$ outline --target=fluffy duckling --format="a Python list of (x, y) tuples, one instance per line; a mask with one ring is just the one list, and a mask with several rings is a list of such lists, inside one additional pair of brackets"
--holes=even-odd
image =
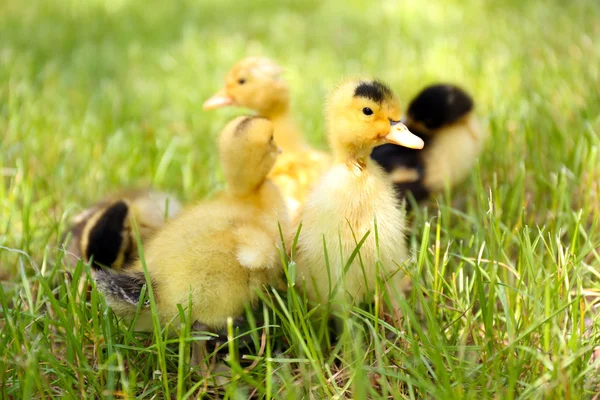
[[(385, 171), (369, 157), (374, 147), (385, 142), (416, 149), (423, 148), (423, 140), (410, 133), (400, 121), (401, 113), (398, 101), (386, 85), (376, 80), (352, 80), (341, 85), (330, 97), (327, 107), (327, 117), (329, 141), (334, 155), (334, 164), (311, 193), (300, 214), (301, 229), (294, 259), (297, 265), (298, 276), (303, 279), (307, 296), (313, 302), (326, 304), (330, 298), (336, 308), (340, 304), (365, 301), (370, 291), (374, 289), (378, 274), (398, 289), (402, 286), (403, 275), (396, 264), (406, 260), (408, 255), (405, 239), (405, 212)], [(359, 254), (344, 273), (345, 264), (350, 258), (358, 243), (368, 233)], [(323, 243), (325, 239), (330, 269), (327, 268)], [(375, 266), (379, 259), (382, 265)]]
[[(236, 317), (242, 313), (245, 304), (253, 302), (257, 298), (255, 290), (266, 284), (273, 283), (280, 277), (279, 254), (276, 246), (280, 237), (278, 221), (287, 232), (287, 218), (285, 205), (278, 189), (266, 176), (274, 165), (278, 151), (273, 138), (273, 126), (267, 119), (256, 117), (238, 117), (225, 127), (219, 140), (220, 160), (228, 187), (214, 199), (203, 202), (183, 212), (176, 218), (168, 222), (144, 247), (145, 259), (157, 305), (161, 323), (165, 323), (178, 316), (178, 304), (186, 308), (190, 299), (192, 304), (191, 314), (193, 322), (213, 331), (224, 326), (228, 317)], [(145, 280), (141, 261), (137, 260), (121, 274), (105, 269), (96, 271), (97, 285), (117, 314), (127, 318), (135, 313)], [(136, 328), (142, 330), (151, 329), (150, 308), (144, 307)]]
[(284, 197), (293, 218), (299, 207), (305, 200), (310, 190), (331, 163), (330, 158), (326, 153), (314, 149), (305, 141), (291, 116), (290, 109), (289, 86), (282, 76), (283, 69), (270, 59), (262, 57), (248, 57), (237, 63), (225, 78), (225, 86), (204, 103), (204, 109), (208, 110), (226, 106), (236, 106), (248, 108), (255, 111), (261, 116), (270, 119), (274, 125), (275, 139), (282, 152), (269, 176), (280, 189)]
[(73, 219), (71, 228), (64, 238), (63, 243), (70, 232), (70, 240), (66, 247), (68, 258), (71, 266), (75, 265), (79, 259), (83, 259), (87, 264), (92, 258), (95, 265), (119, 269), (131, 262), (137, 254), (137, 243), (131, 217), (135, 219), (142, 242), (146, 241), (150, 236), (164, 225), (166, 220), (173, 217), (181, 211), (181, 205), (175, 197), (166, 193), (148, 190), (118, 193), (99, 202), (82, 212)]
[(467, 177), (483, 148), (486, 137), (474, 113), (474, 104), (472, 98), (460, 88), (449, 84), (438, 84), (424, 88), (409, 105), (405, 123), (409, 130), (425, 141), (425, 148), (421, 151), (389, 144), (385, 144), (374, 149), (371, 157), (388, 171), (401, 197), (411, 193), (417, 202), (424, 200), (432, 193), (441, 192), (447, 185), (451, 187), (460, 183)]

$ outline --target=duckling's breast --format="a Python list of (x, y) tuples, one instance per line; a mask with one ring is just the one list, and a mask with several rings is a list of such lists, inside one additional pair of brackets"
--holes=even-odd
[[(358, 172), (343, 165), (335, 166), (323, 179), (307, 201), (302, 217), (302, 231), (299, 241), (299, 255), (298, 266), (302, 273), (313, 277), (317, 281), (315, 290), (322, 296), (326, 296), (335, 284), (334, 282), (342, 281), (345, 289), (339, 293), (349, 292), (354, 297), (362, 298), (368, 291), (373, 289), (376, 281), (376, 261), (381, 260), (386, 268), (395, 269), (394, 260), (400, 262), (406, 255), (404, 240), (404, 211), (399, 205), (390, 182), (386, 179), (382, 170), (373, 164), (369, 163), (366, 171)], [(363, 238), (365, 238), (360, 249), (360, 256), (356, 256), (346, 274), (342, 277), (344, 267)], [(330, 268), (327, 270), (323, 247), (323, 237), (326, 244)], [(377, 220), (377, 233), (374, 227)]]

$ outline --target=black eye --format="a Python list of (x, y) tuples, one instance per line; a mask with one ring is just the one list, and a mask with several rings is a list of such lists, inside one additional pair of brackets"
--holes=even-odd
[(363, 114), (369, 116), (373, 114), (373, 110), (371, 108), (367, 107), (366, 107), (362, 109)]
[(238, 84), (243, 85), (246, 81), (246, 79), (245, 78), (241, 78), (239, 79), (238, 80)]

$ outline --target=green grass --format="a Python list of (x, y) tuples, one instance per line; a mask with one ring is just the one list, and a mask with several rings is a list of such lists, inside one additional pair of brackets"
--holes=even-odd
[[(590, 398), (600, 391), (599, 363), (590, 360), (600, 337), (597, 309), (600, 292), (600, 4), (596, 1), (511, 1), (452, 0), (387, 2), (344, 1), (246, 2), (227, 0), (217, 2), (112, 0), (25, 2), (0, 1), (0, 270), (0, 398), (97, 397), (183, 398), (206, 393), (208, 397), (246, 398), (250, 392), (265, 398), (417, 398)], [(405, 104), (423, 85), (441, 80), (459, 83), (473, 93), (492, 136), (476, 170), (463, 185), (431, 202), (411, 216), (410, 246), (416, 261), (406, 266), (414, 282), (411, 294), (401, 303), (406, 318), (397, 331), (367, 309), (353, 309), (340, 343), (329, 347), (318, 327), (307, 324), (305, 305), (294, 293), (269, 292), (261, 315), (268, 326), (264, 352), (260, 352), (261, 324), (252, 331), (257, 365), (246, 373), (247, 362), (231, 346), (229, 384), (219, 388), (212, 377), (203, 378), (187, 369), (189, 330), (176, 337), (136, 334), (117, 320), (94, 290), (87, 302), (78, 300), (77, 288), (64, 279), (65, 262), (58, 240), (74, 213), (117, 188), (149, 185), (176, 193), (186, 202), (201, 199), (223, 185), (215, 152), (215, 135), (238, 110), (204, 113), (200, 104), (220, 86), (224, 73), (243, 55), (268, 55), (286, 66), (297, 120), (314, 145), (324, 148), (323, 96), (342, 77), (364, 71), (391, 84)], [(88, 279), (86, 266), (79, 265), (76, 273)], [(290, 347), (281, 353), (282, 336)]]

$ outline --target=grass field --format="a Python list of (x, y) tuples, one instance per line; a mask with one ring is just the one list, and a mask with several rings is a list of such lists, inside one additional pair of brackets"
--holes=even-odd
[[(209, 397), (246, 398), (251, 394), (267, 398), (592, 398), (600, 392), (600, 362), (591, 359), (600, 337), (597, 309), (600, 302), (600, 4), (596, 1), (485, 1), (481, 0), (391, 1), (172, 1), (110, 0), (24, 2), (5, 0), (0, 3), (0, 376), (0, 398), (193, 398), (204, 392)], [(415, 211), (408, 240), (417, 260), (408, 266), (413, 282), (412, 294), (402, 302), (405, 319), (397, 331), (358, 307), (347, 322), (348, 332), (333, 349), (320, 345), (317, 331), (305, 323), (306, 310), (293, 294), (270, 294), (263, 311), (269, 326), (266, 345), (250, 371), (243, 372), (249, 362), (231, 352), (229, 382), (223, 388), (187, 369), (189, 336), (135, 334), (113, 316), (95, 291), (88, 302), (77, 301), (77, 288), (64, 281), (64, 255), (58, 240), (68, 226), (69, 218), (92, 202), (119, 188), (151, 186), (176, 193), (186, 202), (198, 200), (223, 186), (217, 162), (215, 136), (226, 121), (243, 110), (202, 111), (202, 102), (220, 87), (225, 71), (245, 55), (267, 55), (284, 65), (292, 88), (295, 117), (313, 144), (325, 149), (322, 97), (343, 76), (364, 72), (390, 83), (405, 104), (426, 84), (444, 80), (460, 84), (474, 94), (480, 115), (492, 134), (487, 149), (471, 177), (462, 185)], [(283, 353), (276, 352), (283, 336), (290, 345)], [(84, 265), (79, 265), (76, 274), (88, 275)], [(261, 330), (252, 331), (257, 343)]]

